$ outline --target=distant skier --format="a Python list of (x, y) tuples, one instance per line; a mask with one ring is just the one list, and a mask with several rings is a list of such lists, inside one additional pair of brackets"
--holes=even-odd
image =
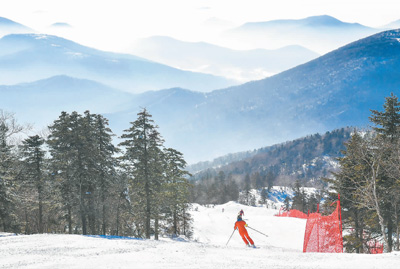
[(246, 246), (250, 246), (255, 247), (253, 240), (250, 237), (245, 227), (247, 227), (247, 225), (245, 221), (243, 221), (241, 215), (238, 215), (237, 220), (236, 224), (235, 222), (234, 230), (238, 229), (239, 233), (241, 236), (246, 245)]
[(241, 217), (244, 216), (244, 211), (242, 209), (239, 213), (239, 217), (240, 215)]

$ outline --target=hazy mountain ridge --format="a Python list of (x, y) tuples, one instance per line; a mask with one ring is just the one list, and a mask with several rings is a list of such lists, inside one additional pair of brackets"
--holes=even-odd
[[(293, 115), (294, 119), (298, 119), (306, 115), (326, 119), (330, 118), (342, 123), (350, 118), (354, 119), (354, 113), (343, 113), (352, 109), (356, 111), (365, 107), (369, 109), (368, 105), (376, 105), (375, 101), (387, 95), (388, 91), (397, 89), (399, 85), (398, 75), (400, 71), (397, 64), (399, 60), (400, 43), (397, 39), (400, 35), (399, 29), (378, 34), (350, 44), (307, 63), (266, 79), (247, 83), (239, 86), (221, 90), (219, 95), (232, 95), (241, 101), (244, 94), (254, 97), (248, 101), (247, 107), (261, 106), (266, 103), (257, 104), (256, 99), (267, 100), (267, 97), (272, 95), (275, 106), (283, 105), (289, 101), (295, 101), (295, 106), (290, 106), (289, 114)], [(329, 113), (320, 114), (319, 108), (329, 109)]]
[(396, 29), (400, 28), (400, 20), (395, 20), (397, 21), (394, 21), (388, 24), (383, 26), (382, 28), (389, 29)]
[(68, 77), (69, 76), (56, 76), (48, 79), (37, 81), (30, 83), (24, 83), (10, 86), (0, 85), (0, 109), (15, 113), (18, 120), (26, 122), (33, 123), (39, 128), (49, 125), (58, 118), (62, 111), (78, 111), (82, 112), (88, 110), (94, 113), (108, 113), (128, 109), (133, 98), (132, 94), (113, 89), (107, 86), (93, 81)]
[(219, 46), (204, 42), (186, 42), (163, 36), (153, 36), (136, 42), (131, 51), (136, 55), (172, 66), (178, 67), (187, 70), (193, 70), (246, 81), (257, 79), (261, 79), (288, 69), (316, 58), (319, 54), (300, 46), (292, 45), (273, 50), (260, 49), (244, 50), (235, 50)]
[(128, 92), (141, 92), (179, 86), (201, 91), (209, 91), (235, 84), (234, 82), (223, 78), (210, 75), (179, 70), (168, 66), (149, 61), (145, 59), (131, 55), (106, 52), (86, 47), (65, 39), (54, 36), (40, 34), (14, 34), (0, 38), (0, 84), (14, 84), (44, 79), (54, 76), (61, 75), (93, 80)]
[(239, 27), (234, 30), (256, 29), (261, 28), (278, 27), (279, 30), (281, 26), (284, 29), (289, 26), (292, 27), (297, 27), (302, 26), (315, 28), (324, 27), (338, 27), (347, 28), (352, 27), (369, 30), (373, 28), (362, 25), (358, 23), (349, 23), (343, 22), (331, 16), (325, 15), (321, 15), (319, 16), (314, 16), (301, 19), (285, 19), (268, 21), (260, 22), (250, 22), (246, 23)]
[[(159, 125), (167, 130), (164, 134), (175, 144), (187, 144), (188, 150), (181, 150), (185, 153), (193, 150), (195, 156), (220, 156), (234, 149), (240, 151), (278, 143), (317, 132), (323, 132), (346, 126), (366, 126), (371, 109), (381, 109), (385, 97), (392, 92), (397, 93), (400, 86), (400, 53), (399, 30), (383, 32), (350, 44), (307, 63), (281, 73), (272, 77), (205, 94), (205, 99), (201, 99), (197, 105), (183, 105), (179, 108), (185, 111), (181, 128), (171, 133), (168, 122), (159, 121)], [(155, 119), (160, 118), (160, 113), (153, 109)]]
[(273, 46), (281, 46), (291, 44), (298, 44), (319, 53), (326, 53), (346, 44), (382, 31), (382, 29), (377, 29), (365, 26), (358, 23), (351, 23), (343, 22), (333, 17), (325, 15), (315, 16), (294, 20), (278, 20), (259, 22), (252, 22), (246, 23), (238, 27), (225, 32), (223, 37), (228, 38), (232, 41), (249, 40), (247, 46), (253, 45), (254, 46), (267, 48)]

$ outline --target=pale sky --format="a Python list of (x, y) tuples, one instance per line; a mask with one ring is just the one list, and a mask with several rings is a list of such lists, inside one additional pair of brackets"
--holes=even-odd
[[(44, 33), (55, 34), (74, 40), (82, 44), (106, 50), (119, 51), (127, 47), (133, 39), (155, 35), (168, 35), (186, 41), (205, 41), (212, 42), (212, 38), (221, 30), (240, 25), (246, 22), (265, 21), (280, 19), (298, 19), (318, 15), (329, 15), (345, 22), (357, 22), (367, 26), (378, 27), (400, 19), (400, 0), (394, 0), (261, 0), (119, 0), (0, 0), (0, 17), (4, 17), (23, 24)], [(73, 28), (56, 32), (48, 27), (55, 22), (62, 22), (70, 24)], [(210, 19), (223, 22), (219, 27), (209, 24)]]

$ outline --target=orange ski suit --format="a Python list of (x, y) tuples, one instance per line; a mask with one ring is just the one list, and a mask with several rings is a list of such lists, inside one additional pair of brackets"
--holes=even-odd
[(245, 227), (246, 226), (246, 222), (242, 220), (240, 221), (238, 221), (235, 223), (234, 230), (238, 229), (239, 233), (241, 236), (246, 245), (248, 245), (250, 243), (252, 245), (254, 245), (254, 243), (253, 241), (248, 234), (248, 233)]

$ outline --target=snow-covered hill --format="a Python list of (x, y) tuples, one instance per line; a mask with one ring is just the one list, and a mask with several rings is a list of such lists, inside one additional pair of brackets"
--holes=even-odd
[[(400, 253), (394, 253), (377, 255), (357, 254), (302, 253), (303, 238), (306, 221), (301, 219), (276, 217), (272, 216), (278, 211), (259, 207), (248, 207), (232, 202), (226, 204), (207, 207), (197, 205), (193, 205), (194, 231), (193, 241), (181, 239), (175, 240), (163, 238), (159, 241), (109, 237), (73, 235), (58, 235), (54, 234), (34, 235), (22, 235), (0, 234), (0, 268), (177, 268), (308, 268), (364, 268), (400, 268)], [(267, 237), (249, 228), (249, 233), (259, 248), (256, 249), (246, 247), (236, 231), (226, 247), (226, 244), (233, 231), (233, 227), (237, 214), (242, 208), (245, 213), (244, 217), (249, 226), (268, 235)]]

